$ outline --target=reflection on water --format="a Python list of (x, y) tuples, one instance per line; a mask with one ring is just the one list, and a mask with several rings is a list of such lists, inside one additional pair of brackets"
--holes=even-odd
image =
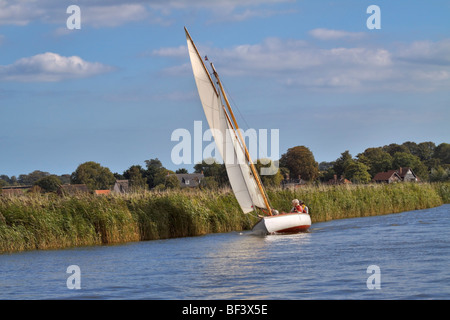
[(279, 261), (287, 260), (294, 261), (301, 258), (303, 248), (309, 241), (310, 234), (306, 233), (291, 235), (281, 235), (255, 236), (250, 233), (241, 233), (231, 241), (223, 242), (204, 256), (202, 267), (201, 283), (196, 285), (197, 289), (208, 288), (207, 294), (212, 298), (229, 299), (274, 299), (270, 283), (280, 278), (279, 273), (285, 272), (284, 268), (285, 264)]
[[(314, 224), (308, 233), (281, 235), (256, 236), (248, 232), (235, 232), (197, 237), (130, 243), (123, 245), (86, 247), (63, 250), (26, 252), (0, 255), (0, 299), (275, 299), (450, 299), (450, 227), (450, 204), (438, 208), (408, 212), (393, 215), (332, 221)], [(68, 290), (66, 284), (67, 277), (66, 270), (69, 265), (78, 265), (81, 270), (81, 290)], [(368, 265), (378, 265), (381, 271), (381, 290), (368, 290), (366, 283), (368, 277), (367, 270)]]

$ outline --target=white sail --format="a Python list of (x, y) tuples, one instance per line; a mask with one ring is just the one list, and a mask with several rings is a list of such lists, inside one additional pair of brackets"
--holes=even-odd
[[(255, 179), (248, 164), (243, 150), (235, 134), (228, 121), (226, 122), (227, 128), (227, 141), (225, 141), (226, 145), (226, 156), (229, 156), (230, 150), (233, 150), (233, 161), (225, 160), (225, 164), (229, 178), (231, 184), (234, 192), (236, 192), (232, 182), (233, 180), (240, 181), (240, 179), (229, 176), (235, 174), (240, 175), (244, 181), (244, 184), (240, 184), (239, 188), (245, 187), (247, 192), (249, 195), (254, 206), (262, 208), (266, 208), (263, 197), (259, 189)], [(247, 208), (245, 211), (241, 204), (242, 210), (246, 213), (252, 211), (254, 208)], [(229, 146), (230, 143), (232, 147)]]
[(228, 176), (232, 189), (239, 204), (245, 214), (254, 210), (255, 206), (265, 208), (264, 200), (248, 165), (242, 148), (228, 120), (218, 91), (199, 53), (186, 29), (185, 30), (190, 58), (195, 80), (203, 108), (209, 125), (215, 140), (216, 146), (224, 161)]

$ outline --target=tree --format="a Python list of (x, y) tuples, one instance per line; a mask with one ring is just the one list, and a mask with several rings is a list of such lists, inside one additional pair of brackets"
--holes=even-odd
[(278, 169), (275, 174), (271, 175), (262, 175), (261, 172), (261, 168), (267, 167), (268, 168), (274, 165), (272, 160), (267, 159), (263, 159), (263, 160), (258, 159), (255, 165), (255, 168), (259, 175), (264, 186), (269, 187), (269, 186), (273, 187), (280, 186), (282, 179), (283, 181), (283, 176), (281, 172), (282, 171)]
[(297, 146), (287, 150), (287, 152), (281, 156), (280, 161), (280, 166), (288, 168), (290, 173), (290, 178), (296, 178), (299, 176), (305, 180), (315, 180), (318, 176), (319, 173), (318, 168), (318, 164), (315, 160), (313, 154), (307, 147), (303, 146)]
[(396, 152), (398, 152), (411, 153), (407, 146), (403, 145), (399, 145), (395, 143), (394, 143), (386, 146), (384, 146), (382, 147), (384, 151), (388, 152), (392, 157)]
[(51, 176), (47, 176), (40, 179), (34, 183), (35, 186), (39, 186), (44, 192), (56, 192), (61, 185), (62, 183), (60, 179), (55, 175), (49, 175)]
[(60, 179), (62, 184), (69, 184), (71, 179), (71, 175), (69, 174), (63, 174), (58, 177)]
[(348, 150), (347, 150), (342, 153), (341, 152), (341, 157), (340, 157), (335, 161), (333, 166), (333, 170), (337, 176), (341, 176), (345, 175), (345, 172), (348, 166), (353, 163), (354, 160)]
[(392, 156), (381, 148), (367, 148), (364, 152), (357, 155), (358, 161), (364, 164), (368, 167), (368, 171), (372, 178), (378, 173), (387, 171), (392, 168), (392, 163), (393, 159)]
[(11, 184), (11, 180), (10, 179), (7, 175), (0, 175), (0, 187)]
[(350, 180), (357, 183), (367, 183), (371, 180), (371, 176), (368, 171), (368, 166), (363, 163), (356, 161), (351, 162), (346, 169), (345, 173), (345, 177)]
[[(203, 173), (205, 177), (213, 177), (216, 181), (218, 186), (221, 187), (228, 185), (229, 181), (225, 166), (225, 164), (220, 164), (214, 159), (210, 158), (208, 159), (202, 160), (202, 162), (194, 165), (194, 173)], [(210, 181), (209, 183), (210, 186), (213, 185)]]
[(445, 169), (441, 166), (439, 166), (439, 167), (431, 169), (430, 177), (430, 181), (435, 182), (439, 182), (450, 181), (450, 170), (449, 168)]
[(129, 180), (129, 185), (132, 189), (136, 190), (137, 189), (145, 189), (146, 185), (147, 185), (145, 177), (145, 170), (139, 165), (133, 165), (123, 173), (124, 178)]
[(154, 158), (156, 159), (145, 160), (145, 161), (147, 168), (146, 173), (147, 183), (150, 189), (154, 188), (156, 186), (161, 184), (164, 185), (165, 183), (165, 179), (167, 175), (170, 172), (165, 168), (164, 168), (161, 162), (158, 158)]
[(181, 184), (179, 180), (176, 175), (173, 174), (166, 177), (164, 185), (166, 189), (179, 189), (181, 186)]
[(334, 161), (330, 162), (323, 161), (319, 163), (319, 171), (326, 171), (333, 167), (334, 165)]
[(440, 160), (441, 164), (445, 164), (450, 165), (450, 144), (446, 143), (442, 143), (436, 147), (434, 154), (434, 158), (436, 158)]
[(393, 168), (408, 167), (414, 168), (420, 161), (418, 157), (413, 155), (409, 153), (401, 152), (396, 152), (393, 157), (393, 162), (392, 164)]
[(42, 178), (50, 175), (50, 173), (41, 171), (40, 170), (36, 170), (28, 174), (20, 174), (18, 180), (19, 184), (26, 185), (32, 185), (37, 181)]
[(419, 151), (419, 147), (418, 147), (417, 143), (409, 141), (405, 142), (400, 146), (402, 146), (406, 147), (411, 154), (418, 156)]
[(79, 165), (75, 172), (72, 173), (71, 178), (71, 183), (76, 184), (86, 184), (89, 190), (110, 189), (115, 182), (115, 178), (109, 168), (103, 167), (98, 163), (91, 161)]
[(184, 168), (179, 168), (181, 169), (177, 169), (175, 173), (178, 174), (188, 174), (188, 170)]

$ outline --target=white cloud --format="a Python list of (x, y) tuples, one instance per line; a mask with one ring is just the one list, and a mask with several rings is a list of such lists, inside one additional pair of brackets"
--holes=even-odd
[[(211, 12), (211, 21), (236, 20), (240, 21), (256, 17), (263, 18), (278, 14), (290, 13), (290, 10), (273, 10), (269, 8), (260, 8), (260, 6), (289, 2), (293, 0), (223, 0), (219, 1), (203, 0), (154, 0), (150, 1), (138, 0), (131, 1), (121, 0), (107, 0), (101, 1), (79, 0), (72, 3), (79, 6), (81, 10), (82, 25), (98, 27), (114, 27), (131, 22), (144, 21), (154, 24), (167, 25), (174, 22), (173, 14), (180, 11), (187, 12), (191, 15), (198, 10), (207, 10)], [(36, 21), (54, 24), (64, 23), (68, 16), (65, 10), (70, 3), (61, 5), (61, 0), (0, 0), (0, 25), (17, 25), (24, 26)]]
[(41, 18), (45, 13), (45, 9), (38, 6), (36, 0), (32, 0), (28, 1), (20, 0), (14, 1), (0, 0), (0, 25), (17, 25), (21, 26), (29, 24), (33, 20)]
[(416, 41), (410, 44), (404, 45), (400, 48), (397, 57), (401, 60), (418, 63), (438, 65), (446, 66), (450, 65), (450, 39), (445, 39), (439, 42), (425, 41)]
[(88, 62), (77, 56), (66, 57), (50, 52), (44, 53), (30, 57), (22, 58), (10, 65), (0, 66), (0, 80), (5, 81), (34, 82), (51, 82), (77, 78), (84, 78), (112, 71), (112, 67), (96, 62)]
[(186, 45), (182, 45), (178, 47), (169, 47), (157, 49), (152, 51), (152, 55), (160, 56), (165, 57), (182, 57), (186, 55), (187, 51), (187, 47)]
[[(392, 48), (388, 47), (369, 47), (362, 45), (351, 47), (320, 48), (313, 44), (302, 40), (284, 40), (277, 38), (269, 38), (258, 44), (247, 44), (226, 48), (205, 47), (198, 44), (200, 53), (209, 57), (214, 63), (221, 74), (229, 76), (251, 77), (269, 77), (287, 86), (317, 90), (364, 91), (427, 91), (440, 90), (450, 86), (450, 50), (449, 39), (438, 42), (414, 43)], [(153, 51), (153, 55), (188, 60), (188, 53), (185, 47), (163, 48)], [(183, 65), (173, 66), (165, 70), (168, 75), (179, 74), (184, 71), (190, 73), (185, 61)]]
[(141, 4), (119, 4), (121, 5), (99, 6), (88, 6), (82, 10), (82, 23), (96, 27), (113, 27), (121, 25), (130, 22), (140, 21), (145, 19), (148, 15), (146, 7)]
[(318, 28), (310, 31), (309, 34), (315, 38), (321, 40), (343, 40), (341, 39), (356, 40), (365, 37), (365, 33), (361, 32), (351, 32), (339, 30), (335, 30), (322, 28)]

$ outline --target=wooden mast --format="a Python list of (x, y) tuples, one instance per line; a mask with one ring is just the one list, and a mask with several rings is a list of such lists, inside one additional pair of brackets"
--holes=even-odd
[(248, 150), (246, 146), (245, 141), (240, 130), (230, 104), (226, 95), (223, 87), (219, 78), (219, 76), (215, 69), (213, 64), (211, 62), (211, 68), (212, 66), (213, 73), (217, 80), (221, 91), (230, 114), (234, 124), (234, 130), (238, 133), (247, 158), (250, 164), (250, 167), (257, 183), (259, 189), (263, 198), (265, 204), (268, 211), (268, 215), (272, 215), (271, 208), (267, 198), (258, 174), (251, 158)]

